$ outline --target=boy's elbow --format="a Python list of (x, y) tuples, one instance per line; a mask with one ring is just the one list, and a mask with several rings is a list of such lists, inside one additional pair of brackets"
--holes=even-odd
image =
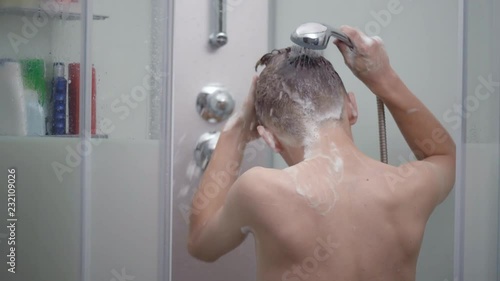
[(202, 248), (201, 245), (192, 239), (189, 239), (187, 247), (188, 249), (189, 254), (193, 257), (199, 260), (210, 263), (217, 261), (219, 257), (214, 255), (211, 255), (210, 252), (205, 249)]
[(449, 146), (451, 147), (449, 147), (450, 151), (450, 155), (455, 159), (456, 159), (456, 145), (454, 141), (453, 140), (452, 138)]

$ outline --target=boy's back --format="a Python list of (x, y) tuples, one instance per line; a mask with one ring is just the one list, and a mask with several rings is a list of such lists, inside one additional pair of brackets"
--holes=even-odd
[(261, 193), (257, 198), (259, 202), (254, 202), (260, 224), (242, 229), (253, 232), (256, 242), (259, 280), (293, 280), (340, 280), (359, 281), (378, 280), (389, 281), (414, 280), (417, 259), (427, 219), (433, 209), (412, 201), (413, 188), (417, 188), (419, 175), (417, 170), (402, 183), (392, 187), (387, 179), (394, 175), (399, 175), (398, 169), (370, 159), (359, 152), (350, 151), (351, 157), (343, 157), (343, 168), (335, 167), (335, 156), (322, 156), (306, 160), (294, 166), (281, 171), (261, 168), (250, 171), (252, 179), (259, 178), (258, 182), (252, 181), (247, 184), (254, 186), (245, 190)]

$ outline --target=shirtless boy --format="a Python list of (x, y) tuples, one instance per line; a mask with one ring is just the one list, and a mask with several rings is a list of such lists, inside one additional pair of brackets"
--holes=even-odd
[[(415, 281), (417, 260), (426, 223), (435, 207), (445, 199), (454, 185), (455, 173), (455, 144), (445, 129), (433, 115), (405, 85), (391, 67), (381, 39), (368, 37), (356, 29), (346, 26), (342, 28), (356, 47), (352, 50), (341, 42), (335, 42), (350, 69), (375, 95), (383, 100), (418, 160), (396, 167), (382, 163), (363, 154), (355, 145), (351, 130), (357, 119), (357, 106), (353, 93), (347, 93), (340, 78), (328, 61), (314, 52), (298, 48), (288, 48), (265, 55), (257, 64), (265, 66), (259, 77), (254, 79), (251, 91), (243, 108), (226, 126), (193, 200), (188, 249), (192, 256), (204, 261), (213, 262), (242, 243), (250, 231), (256, 240), (257, 270), (258, 281), (297, 281), (302, 280), (323, 281)], [(261, 136), (273, 150), (282, 155), (289, 167), (283, 170), (254, 167), (238, 177), (239, 165), (242, 161), (244, 145)]]

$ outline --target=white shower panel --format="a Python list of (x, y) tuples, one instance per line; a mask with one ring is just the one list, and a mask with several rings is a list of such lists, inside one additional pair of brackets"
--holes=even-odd
[[(196, 111), (196, 100), (199, 92), (206, 86), (213, 83), (219, 83), (226, 87), (236, 102), (235, 110), (239, 109), (248, 93), (257, 60), (268, 51), (269, 28), (268, 23), (268, 1), (237, 0), (223, 1), (227, 6), (227, 26), (228, 44), (215, 49), (209, 45), (209, 38), (214, 30), (211, 21), (214, 14), (215, 1), (182, 0), (175, 2), (174, 45), (174, 99), (173, 176), (172, 261), (172, 281), (199, 280), (209, 280), (218, 281), (227, 280), (254, 281), (256, 264), (254, 255), (253, 242), (250, 236), (238, 249), (211, 265), (196, 260), (187, 253), (188, 217), (191, 197), (197, 186), (199, 177), (193, 159), (196, 142), (201, 135), (207, 132), (221, 130), (223, 123), (211, 124), (202, 119)], [(271, 166), (271, 154), (261, 141), (248, 146), (243, 163), (244, 169), (255, 165), (264, 166)]]

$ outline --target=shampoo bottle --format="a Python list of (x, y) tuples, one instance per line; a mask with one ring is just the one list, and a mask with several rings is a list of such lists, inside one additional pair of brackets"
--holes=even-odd
[(52, 105), (51, 109), (52, 117), (52, 135), (66, 135), (66, 104), (67, 82), (65, 78), (65, 65), (62, 63), (54, 63), (54, 71), (53, 86), (51, 100)]

